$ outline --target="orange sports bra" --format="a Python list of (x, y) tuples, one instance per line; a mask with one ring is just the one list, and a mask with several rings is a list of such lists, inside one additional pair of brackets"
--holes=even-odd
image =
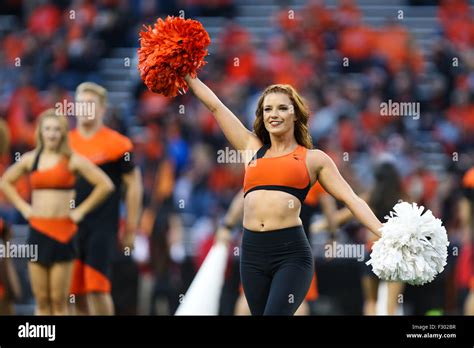
[(42, 170), (38, 170), (38, 165), (41, 154), (40, 150), (36, 156), (31, 172), (30, 177), (31, 189), (74, 189), (74, 187), (76, 180), (74, 173), (69, 170), (68, 165), (69, 160), (65, 157), (59, 160), (59, 162), (54, 166), (50, 168)]
[(246, 168), (244, 180), (244, 197), (250, 192), (258, 190), (274, 190), (286, 192), (296, 197), (303, 202), (311, 187), (309, 175), (306, 164), (306, 157), (307, 149), (299, 145), (293, 152), (286, 155), (270, 158), (263, 157), (270, 146), (267, 144), (258, 150)]

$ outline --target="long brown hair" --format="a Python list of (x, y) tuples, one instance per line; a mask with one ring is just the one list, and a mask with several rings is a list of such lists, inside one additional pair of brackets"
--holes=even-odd
[(257, 136), (262, 142), (264, 144), (271, 144), (269, 132), (266, 130), (263, 118), (263, 103), (266, 96), (271, 93), (282, 93), (287, 95), (290, 99), (293, 106), (296, 117), (294, 132), (295, 138), (298, 144), (312, 150), (313, 146), (312, 139), (308, 129), (309, 110), (304, 100), (291, 85), (283, 84), (275, 84), (267, 87), (259, 98), (256, 111), (256, 118), (253, 125), (254, 131)]
[(374, 186), (369, 199), (369, 205), (378, 219), (384, 221), (384, 217), (389, 214), (393, 207), (397, 203), (399, 199), (406, 199), (406, 197), (403, 190), (401, 177), (395, 165), (391, 162), (385, 161), (378, 164), (374, 171), (375, 181)]
[(41, 131), (44, 121), (49, 118), (53, 118), (59, 121), (61, 134), (61, 141), (58, 148), (58, 152), (63, 155), (67, 157), (71, 156), (72, 152), (69, 145), (68, 136), (68, 122), (66, 116), (57, 113), (54, 107), (46, 110), (41, 113), (38, 119), (38, 124), (36, 130), (36, 146), (35, 151), (41, 151), (44, 146), (43, 137), (42, 139)]

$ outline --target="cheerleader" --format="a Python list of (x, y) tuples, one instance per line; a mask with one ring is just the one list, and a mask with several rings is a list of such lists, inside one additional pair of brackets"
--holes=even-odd
[[(8, 168), (0, 183), (0, 187), (7, 197), (29, 223), (29, 233), (28, 244), (37, 248), (37, 255), (30, 255), (30, 261), (28, 265), (31, 286), (36, 302), (36, 315), (68, 315), (68, 297), (71, 280), (74, 254), (73, 238), (77, 230), (77, 224), (113, 190), (113, 184), (103, 172), (87, 160), (71, 152), (68, 143), (68, 129), (66, 117), (56, 115), (55, 109), (48, 109), (40, 115), (36, 135), (37, 146), (34, 150), (24, 154), (19, 161)], [(74, 186), (77, 173), (94, 184), (94, 190), (82, 204), (75, 206), (75, 195)], [(15, 183), (21, 176), (28, 174), (32, 190), (31, 203), (25, 202), (15, 188)]]
[[(197, 76), (197, 70), (204, 65), (210, 37), (198, 21), (169, 16), (165, 21), (158, 19), (153, 28), (149, 26), (140, 33), (140, 48), (138, 52), (138, 66), (142, 79), (151, 91), (173, 97), (190, 89), (215, 117), (226, 138), (236, 150), (244, 154), (253, 153), (253, 157), (246, 158), (244, 183), (244, 208), (242, 249), (240, 262), (241, 278), (245, 295), (253, 315), (293, 315), (304, 299), (314, 274), (312, 252), (300, 216), (301, 207), (311, 187), (318, 181), (326, 192), (344, 203), (355, 217), (373, 233), (380, 238), (380, 228), (385, 228), (388, 236), (375, 246), (375, 257), (371, 261), (378, 276), (391, 279), (398, 277), (398, 269), (405, 269), (401, 276), (420, 284), (433, 279), (444, 267), (448, 243), (445, 230), (431, 214), (421, 217), (421, 211), (416, 206), (405, 203), (394, 207), (398, 217), (383, 225), (362, 198), (357, 196), (341, 175), (333, 161), (322, 150), (314, 150), (308, 128), (309, 111), (304, 101), (292, 86), (280, 84), (268, 86), (259, 98), (252, 133), (242, 123)], [(412, 231), (405, 237), (418, 236), (408, 245), (424, 249), (417, 261), (425, 266), (421, 272), (412, 263), (407, 269), (399, 257), (383, 258), (385, 251), (413, 255), (413, 248), (400, 249), (395, 237), (405, 233), (401, 227), (408, 218), (416, 223)], [(433, 249), (443, 251), (433, 262)], [(430, 228), (428, 235), (425, 227)]]
[(303, 301), (310, 286), (314, 271), (312, 252), (300, 218), (301, 205), (311, 187), (319, 180), (325, 191), (346, 204), (355, 217), (377, 236), (382, 225), (363, 199), (358, 197), (340, 174), (333, 161), (322, 150), (313, 150), (311, 137), (308, 131), (309, 112), (303, 100), (290, 85), (272, 85), (266, 88), (258, 102), (253, 132), (248, 131), (241, 122), (217, 97), (206, 85), (197, 78), (192, 78), (188, 75), (185, 79), (189, 87), (198, 98), (213, 114), (228, 140), (239, 151), (256, 153), (245, 165), (244, 190), (244, 216), (243, 220), (244, 232), (242, 242), (241, 265), (241, 278), (244, 292), (253, 315), (293, 315)]

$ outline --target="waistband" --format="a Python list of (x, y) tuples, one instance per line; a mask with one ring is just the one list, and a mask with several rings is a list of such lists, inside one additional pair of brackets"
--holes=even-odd
[(263, 244), (268, 245), (288, 242), (293, 241), (308, 241), (304, 229), (302, 225), (297, 226), (289, 227), (281, 229), (266, 231), (254, 231), (243, 228), (244, 232), (242, 241), (243, 243), (258, 244)]
[(29, 220), (30, 227), (31, 227), (53, 239), (54, 239), (62, 243), (66, 243), (73, 237), (77, 230), (77, 226), (69, 217), (57, 218), (30, 217)]

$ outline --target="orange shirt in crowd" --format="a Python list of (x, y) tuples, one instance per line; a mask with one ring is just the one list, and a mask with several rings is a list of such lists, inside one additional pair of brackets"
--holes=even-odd
[(441, 0), (440, 6), (438, 7), (438, 11), (437, 15), (439, 20), (444, 27), (447, 24), (452, 21), (456, 21), (459, 17), (463, 17), (465, 14), (470, 12), (469, 4), (467, 0)]
[(211, 172), (209, 176), (208, 183), (210, 189), (215, 192), (221, 192), (224, 190), (230, 189), (234, 191), (239, 189), (242, 185), (243, 177), (243, 172), (241, 171), (236, 172), (235, 170), (231, 170), (228, 166), (216, 166)]
[(28, 20), (28, 29), (32, 34), (46, 37), (50, 37), (57, 31), (61, 24), (62, 19), (60, 10), (52, 4), (48, 4), (41, 5), (35, 8), (32, 13)]
[(455, 20), (448, 21), (444, 26), (445, 34), (449, 41), (454, 44), (457, 48), (462, 50), (474, 46), (474, 20), (469, 17), (469, 13), (467, 13), (462, 17), (460, 17)]
[(403, 66), (407, 65), (413, 69), (417, 73), (421, 72), (424, 64), (421, 52), (412, 41), (407, 30), (401, 25), (396, 24), (394, 25), (387, 25), (378, 32), (376, 43), (376, 54), (385, 59), (388, 63), (389, 70), (394, 74), (398, 72)]
[(318, 203), (321, 196), (327, 194), (327, 193), (318, 181), (311, 188), (308, 193), (304, 202), (307, 205), (313, 206), (313, 207), (317, 206)]
[(469, 104), (467, 105), (453, 106), (449, 108), (446, 112), (447, 118), (454, 124), (465, 131), (474, 132), (474, 104)]
[(357, 142), (357, 137), (356, 130), (357, 128), (353, 121), (347, 119), (340, 122), (338, 132), (340, 145), (343, 152), (348, 152), (350, 153), (356, 150)]
[(284, 31), (287, 33), (295, 32), (300, 28), (301, 24), (301, 14), (288, 7), (277, 12), (275, 17), (277, 25)]
[(256, 67), (256, 58), (253, 50), (247, 50), (249, 51), (243, 52), (236, 57), (229, 56), (226, 67), (227, 74), (231, 79), (236, 80), (247, 80), (251, 78), (255, 71)]
[(358, 23), (362, 19), (362, 15), (359, 9), (353, 0), (341, 0), (339, 5), (335, 12), (336, 19), (339, 25), (340, 26), (344, 26), (348, 23)]
[(438, 19), (446, 37), (448, 38), (450, 42), (454, 44), (456, 48), (462, 50), (474, 46), (474, 22), (472, 18), (472, 13), (467, 0), (442, 0), (437, 12)]
[(320, 32), (324, 32), (330, 30), (334, 25), (334, 21), (333, 14), (331, 10), (325, 7), (324, 1), (320, 0), (314, 0), (309, 2), (309, 4), (303, 8), (302, 13), (304, 20), (306, 25), (310, 24), (311, 29), (316, 30)]
[(342, 57), (346, 57), (350, 59), (361, 60), (370, 58), (374, 49), (375, 41), (375, 35), (373, 31), (370, 27), (362, 25), (348, 27), (341, 32), (339, 39), (339, 46), (338, 48)]
[(378, 134), (385, 126), (391, 122), (395, 121), (395, 118), (389, 117), (381, 117), (380, 112), (374, 112), (369, 110), (365, 110), (360, 115), (360, 120), (361, 124), (364, 129), (364, 131), (372, 135)]
[[(17, 88), (12, 97), (8, 109), (7, 120), (10, 130), (11, 140), (12, 144), (26, 144), (29, 148), (33, 148), (35, 143), (35, 139), (36, 117), (46, 108), (41, 102), (37, 89), (31, 86)], [(35, 120), (29, 120), (28, 116), (33, 116)]]
[(24, 38), (20, 37), (17, 33), (12, 33), (5, 36), (2, 46), (2, 51), (5, 55), (6, 59), (6, 64), (10, 66), (14, 67), (17, 62), (17, 58), (22, 58), (26, 48), (26, 44)]

